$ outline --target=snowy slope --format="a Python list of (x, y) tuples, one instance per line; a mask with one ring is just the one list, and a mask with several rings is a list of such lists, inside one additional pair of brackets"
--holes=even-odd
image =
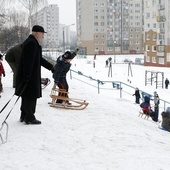
[[(52, 87), (52, 82), (47, 88), (43, 90), (43, 97), (38, 100), (36, 116), (43, 123), (40, 125), (25, 125), (19, 122), (20, 110), (20, 99), (15, 106), (11, 114), (7, 120), (9, 127), (8, 142), (0, 146), (0, 169), (5, 170), (95, 170), (131, 170), (135, 169), (142, 170), (168, 170), (170, 165), (169, 159), (170, 153), (170, 133), (162, 130), (158, 128), (159, 125), (151, 120), (145, 120), (138, 117), (139, 106), (134, 103), (134, 96), (124, 94), (125, 98), (120, 98), (118, 90), (101, 90), (99, 95), (97, 89), (74, 78), (70, 79), (68, 75), (70, 90), (70, 97), (85, 99), (89, 102), (89, 106), (84, 110), (79, 111), (59, 109), (53, 108), (48, 106), (50, 92)], [(113, 66), (113, 78), (107, 76), (108, 69), (104, 68), (105, 57), (97, 58), (96, 63), (96, 68), (92, 68), (92, 64), (86, 64), (85, 59), (74, 59), (72, 69), (76, 70), (80, 70), (85, 74), (90, 75), (95, 78), (103, 80), (127, 80), (127, 65), (121, 65)], [(1, 109), (12, 96), (15, 90), (12, 87), (12, 72), (4, 60), (4, 66), (6, 70), (6, 76), (3, 80), (4, 88), (0, 102)], [(145, 87), (143, 81), (142, 75), (146, 69), (142, 66), (133, 66), (133, 79), (131, 85), (144, 89), (151, 93), (155, 90), (154, 87)], [(0, 116), (0, 122), (1, 124), (6, 115), (12, 107), (16, 99), (15, 95), (10, 103)], [(169, 90), (161, 89), (156, 89), (161, 97), (168, 98)], [(48, 77), (52, 80), (50, 71), (42, 69), (42, 77)], [(170, 71), (164, 67), (164, 71), (167, 71), (166, 76)], [(141, 75), (140, 80), (138, 75)]]

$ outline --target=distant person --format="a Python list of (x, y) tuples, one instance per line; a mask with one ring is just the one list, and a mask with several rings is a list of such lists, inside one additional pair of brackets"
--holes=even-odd
[(159, 96), (155, 90), (154, 95), (154, 100), (153, 98), (154, 104), (154, 111), (155, 113), (153, 118), (155, 122), (156, 121), (157, 122), (158, 121), (159, 111), (159, 107), (160, 101)]
[[(71, 61), (76, 55), (78, 51), (78, 49), (76, 49), (75, 52), (66, 51), (63, 55), (61, 55), (57, 58), (55, 66), (55, 70), (53, 74), (54, 82), (53, 89), (55, 89), (57, 85), (59, 88), (60, 89), (65, 89), (65, 90), (67, 93), (69, 89), (69, 85), (68, 85), (66, 77), (67, 73), (70, 69), (71, 65)], [(64, 101), (62, 100), (57, 99), (56, 103), (61, 103)], [(61, 93), (59, 93), (59, 96), (63, 96), (64, 95)], [(63, 97), (68, 97), (68, 95), (67, 94), (63, 94), (66, 96)], [(67, 103), (68, 104), (70, 104), (68, 100)]]
[(19, 64), (22, 48), (22, 44), (18, 44), (8, 50), (5, 56), (5, 59), (10, 66), (14, 74), (13, 77), (13, 86), (15, 89), (16, 83), (16, 77), (17, 69)]
[(37, 120), (34, 114), (35, 114), (36, 110), (37, 98), (38, 98), (42, 97), (41, 76), (41, 66), (45, 67), (47, 69), (52, 71), (53, 73), (53, 65), (47, 61), (42, 57), (42, 48), (40, 44), (44, 37), (44, 33), (46, 33), (43, 27), (38, 25), (34, 25), (32, 28), (32, 32), (28, 37), (23, 43), (21, 55), (19, 65), (17, 70), (16, 81), (15, 95), (20, 96), (21, 96), (21, 108), (20, 106), (21, 112), (20, 121), (25, 123), (27, 124), (31, 124), (36, 125), (41, 124), (41, 121)]
[(3, 55), (1, 53), (0, 55), (0, 94), (1, 94), (3, 90), (2, 77), (3, 74), (3, 77), (5, 77), (5, 71), (2, 63), (3, 59)]
[(165, 89), (168, 89), (169, 82), (168, 78), (166, 78), (165, 83)]
[(95, 61), (93, 61), (93, 68), (95, 68)]
[(94, 54), (94, 60), (96, 60), (96, 54)]
[(108, 58), (105, 62), (105, 68), (107, 68), (109, 63)]
[(135, 91), (136, 92), (132, 95), (135, 96), (135, 103), (140, 104), (140, 97), (141, 99), (140, 94), (138, 87), (137, 89), (136, 87)]

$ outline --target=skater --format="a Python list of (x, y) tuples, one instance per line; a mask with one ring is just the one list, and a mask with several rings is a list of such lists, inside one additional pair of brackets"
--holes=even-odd
[(135, 103), (140, 104), (140, 97), (141, 99), (140, 94), (138, 87), (137, 89), (136, 87), (135, 91), (136, 92), (132, 95), (135, 96)]
[(37, 120), (34, 114), (35, 114), (36, 109), (37, 99), (38, 98), (42, 97), (41, 78), (41, 66), (45, 67), (47, 69), (53, 71), (54, 70), (53, 65), (44, 59), (42, 57), (42, 48), (39, 43), (43, 40), (45, 31), (43, 27), (38, 25), (34, 25), (32, 28), (32, 32), (29, 36), (23, 43), (20, 61), (18, 66), (16, 78), (16, 82), (15, 95), (20, 96), (21, 96), (21, 108), (20, 106), (21, 111), (20, 122), (24, 122), (27, 124), (31, 124), (35, 125), (41, 124), (41, 121)]
[(169, 82), (168, 78), (166, 78), (165, 83), (165, 89), (168, 89)]
[[(76, 55), (78, 51), (78, 49), (76, 49), (75, 52), (66, 51), (65, 53), (57, 58), (55, 66), (55, 70), (53, 76), (54, 80), (54, 84), (53, 89), (55, 89), (57, 85), (59, 88), (60, 89), (65, 89), (66, 92), (68, 92), (69, 88), (69, 86), (67, 82), (66, 75), (67, 73), (70, 69), (71, 65), (71, 61)], [(64, 101), (63, 100), (59, 100), (59, 99), (55, 102), (57, 103), (61, 103)], [(63, 96), (63, 94), (59, 93), (59, 96)], [(64, 94), (65, 96), (63, 97), (67, 97), (69, 96)], [(68, 100), (67, 103), (68, 104), (70, 104)]]
[[(5, 71), (2, 63), (3, 59), (3, 55), (1, 53), (0, 56), (0, 95), (3, 90), (2, 79), (2, 74), (4, 78), (5, 76)], [(1, 94), (0, 96), (1, 98)]]

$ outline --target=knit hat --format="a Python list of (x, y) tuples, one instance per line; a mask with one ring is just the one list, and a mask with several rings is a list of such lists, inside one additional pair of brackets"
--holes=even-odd
[(63, 58), (66, 59), (73, 59), (72, 54), (70, 51), (66, 51), (63, 55)]

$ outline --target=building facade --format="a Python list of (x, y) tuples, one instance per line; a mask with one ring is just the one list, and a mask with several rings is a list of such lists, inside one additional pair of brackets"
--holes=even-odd
[(42, 25), (47, 33), (46, 35), (45, 33), (43, 44), (43, 48), (45, 48), (49, 50), (58, 48), (59, 44), (59, 8), (57, 4), (53, 4), (45, 7), (33, 15), (32, 16), (32, 25), (37, 24)]
[(144, 54), (145, 60), (144, 65), (149, 66), (170, 67), (170, 1), (164, 0), (155, 0), (149, 1), (151, 0), (145, 0), (144, 3), (144, 48), (145, 52)]
[(139, 53), (143, 53), (143, 38), (142, 33), (143, 29), (143, 19), (142, 15), (143, 5), (143, 1), (139, 0), (81, 0), (76, 0), (77, 24), (77, 42), (78, 46), (87, 48), (87, 54), (116, 54)]

